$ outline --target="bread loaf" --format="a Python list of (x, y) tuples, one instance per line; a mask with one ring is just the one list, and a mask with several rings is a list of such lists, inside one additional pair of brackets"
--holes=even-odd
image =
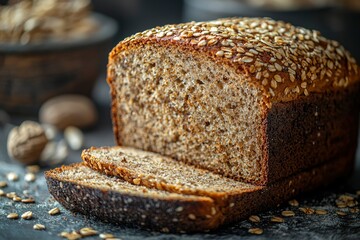
[(348, 152), (355, 153), (358, 124), (359, 69), (354, 59), (338, 42), (326, 39), (317, 31), (309, 30), (286, 23), (265, 18), (230, 18), (207, 22), (195, 22), (159, 27), (136, 34), (119, 43), (110, 53), (108, 68), (108, 82), (111, 88), (113, 125), (117, 144), (154, 152), (237, 180), (264, 185), (326, 162), (335, 157), (340, 157)]

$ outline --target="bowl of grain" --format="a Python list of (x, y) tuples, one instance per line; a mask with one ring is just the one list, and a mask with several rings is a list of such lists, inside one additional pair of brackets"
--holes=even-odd
[(90, 0), (78, 0), (74, 1), (66, 0), (37, 0), (35, 1), (16, 1), (12, 4), (0, 8), (0, 109), (13, 113), (36, 114), (42, 103), (55, 96), (65, 94), (79, 94), (90, 96), (95, 83), (104, 66), (113, 38), (117, 31), (117, 25), (115, 21), (103, 15), (91, 12)]

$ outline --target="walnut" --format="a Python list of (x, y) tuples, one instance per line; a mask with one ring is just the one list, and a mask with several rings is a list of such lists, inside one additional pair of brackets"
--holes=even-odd
[(8, 136), (7, 144), (7, 148), (9, 156), (25, 164), (33, 164), (37, 163), (43, 150), (48, 142), (45, 132), (42, 126), (36, 122), (30, 121), (25, 121), (18, 127), (13, 128), (10, 132)]
[(43, 104), (39, 112), (39, 116), (40, 122), (52, 125), (62, 130), (70, 126), (81, 128), (85, 128), (93, 126), (96, 122), (98, 118), (97, 110), (94, 104), (90, 99), (86, 97), (81, 95), (70, 94), (68, 95), (63, 95), (55, 97), (49, 100)]

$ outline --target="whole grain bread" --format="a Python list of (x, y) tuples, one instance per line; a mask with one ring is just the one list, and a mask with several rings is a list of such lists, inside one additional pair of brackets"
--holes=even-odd
[(290, 24), (265, 18), (228, 18), (207, 22), (193, 22), (154, 28), (127, 38), (116, 46), (109, 55), (108, 77), (112, 98), (112, 113), (115, 137), (118, 145), (129, 146), (153, 152), (206, 169), (237, 180), (263, 185), (270, 183), (329, 161), (335, 156), (340, 157), (348, 152), (354, 152), (358, 127), (359, 69), (353, 57), (338, 42), (324, 38), (319, 32), (294, 26)]
[[(352, 152), (340, 158), (336, 158), (322, 165), (294, 175), (265, 187), (254, 186), (242, 192), (241, 189), (227, 192), (228, 196), (221, 201), (217, 201), (210, 197), (188, 195), (168, 192), (175, 190), (171, 188), (167, 189), (169, 191), (153, 189), (133, 184), (119, 178), (107, 176), (91, 169), (81, 164), (77, 164), (48, 171), (45, 175), (49, 190), (56, 200), (66, 208), (72, 211), (94, 216), (104, 221), (111, 222), (166, 232), (200, 232), (215, 229), (224, 224), (228, 224), (265, 209), (276, 206), (293, 197), (331, 183), (336, 179), (347, 176), (351, 172), (353, 163)], [(207, 191), (208, 186), (204, 186), (203, 191)], [(110, 152), (104, 151), (104, 156)]]

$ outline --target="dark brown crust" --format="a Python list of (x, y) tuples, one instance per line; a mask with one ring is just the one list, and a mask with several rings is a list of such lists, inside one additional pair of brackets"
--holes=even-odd
[[(224, 215), (226, 216), (225, 223), (230, 223), (236, 220), (242, 219), (258, 212), (274, 207), (291, 199), (300, 194), (312, 191), (321, 187), (329, 185), (339, 178), (344, 178), (350, 175), (353, 170), (354, 161), (353, 154), (355, 152), (350, 152), (342, 157), (336, 158), (322, 165), (306, 171), (294, 175), (290, 177), (276, 182), (258, 191), (249, 192), (242, 194), (231, 196), (228, 201), (228, 208), (223, 210)], [(230, 203), (234, 203), (234, 207), (229, 207)]]
[(354, 159), (357, 145), (358, 120), (359, 104), (357, 100), (359, 95), (359, 85), (357, 84), (345, 90), (320, 94), (314, 94), (286, 103), (276, 103), (270, 110), (267, 117), (267, 133), (268, 155), (268, 184), (277, 180), (318, 165), (337, 157), (339, 158), (350, 153)]
[[(126, 192), (108, 191), (87, 186), (80, 183), (66, 181), (59, 178), (58, 174), (63, 171), (77, 166), (77, 164), (48, 171), (44, 174), (46, 179), (49, 191), (59, 203), (69, 210), (87, 215), (94, 216), (104, 221), (152, 230), (164, 232), (193, 232), (206, 231), (217, 228), (224, 220), (220, 211), (216, 211), (216, 214), (212, 214), (213, 209), (218, 209), (210, 198), (203, 197), (193, 198), (170, 197), (166, 198), (157, 198), (153, 195), (148, 195), (139, 191), (139, 195), (133, 195)], [(190, 219), (189, 214), (196, 216), (196, 219)], [(180, 211), (175, 211), (179, 207), (183, 209)]]

